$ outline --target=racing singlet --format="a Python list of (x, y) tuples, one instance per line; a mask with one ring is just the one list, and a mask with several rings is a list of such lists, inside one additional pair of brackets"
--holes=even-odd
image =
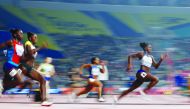
[[(25, 46), (30, 46), (32, 50), (33, 50), (37, 48), (29, 41), (28, 40), (25, 44)], [(38, 53), (36, 51), (33, 55), (34, 58), (36, 58)]]
[(7, 55), (7, 60), (8, 62), (12, 62), (16, 64), (19, 64), (21, 60), (21, 56), (22, 56), (24, 52), (24, 48), (22, 43), (18, 41), (13, 39), (12, 42), (13, 46), (7, 50), (7, 54), (6, 57)]

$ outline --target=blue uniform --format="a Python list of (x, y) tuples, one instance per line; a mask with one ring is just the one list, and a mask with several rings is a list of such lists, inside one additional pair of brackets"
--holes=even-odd
[(97, 76), (100, 72), (101, 66), (99, 65), (92, 65), (90, 69), (89, 67), (89, 77), (87, 78), (93, 78), (93, 76)]
[(14, 69), (18, 69), (20, 63), (21, 57), (24, 52), (24, 48), (22, 44), (22, 43), (19, 42), (15, 40), (12, 40), (13, 46), (7, 49), (7, 53), (6, 54), (7, 60), (4, 64), (3, 69), (5, 73), (9, 72), (8, 73)]

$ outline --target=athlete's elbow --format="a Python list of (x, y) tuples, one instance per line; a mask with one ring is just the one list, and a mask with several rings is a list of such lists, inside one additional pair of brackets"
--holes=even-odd
[(160, 67), (157, 65), (156, 64), (155, 69), (158, 69)]
[(101, 73), (105, 73), (105, 70), (100, 70)]
[(128, 60), (132, 58), (132, 56), (130, 54), (128, 57)]

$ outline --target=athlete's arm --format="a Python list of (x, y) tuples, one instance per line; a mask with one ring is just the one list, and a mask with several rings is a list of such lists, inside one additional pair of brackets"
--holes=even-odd
[(6, 42), (0, 44), (0, 49), (7, 47), (11, 47), (12, 45), (12, 40), (10, 40)]
[(141, 59), (143, 55), (143, 52), (137, 52), (139, 53), (132, 54), (128, 56), (128, 60), (127, 71), (130, 71), (132, 68), (132, 60), (136, 58), (137, 58)]
[(152, 55), (153, 65), (155, 68), (155, 69), (159, 68), (159, 67), (162, 62), (167, 56), (167, 54), (162, 54), (158, 63), (156, 62), (153, 56)]
[(100, 70), (101, 73), (104, 73), (105, 71), (105, 64), (106, 63), (102, 62), (99, 64), (102, 66)]
[(80, 72), (79, 72), (81, 76), (83, 73), (83, 69), (86, 68), (90, 68), (91, 66), (91, 64), (83, 64), (80, 68)]
[(36, 48), (35, 51), (37, 52), (42, 49), (45, 48), (47, 48), (48, 47), (48, 43), (46, 42), (45, 41), (42, 45), (42, 46)]

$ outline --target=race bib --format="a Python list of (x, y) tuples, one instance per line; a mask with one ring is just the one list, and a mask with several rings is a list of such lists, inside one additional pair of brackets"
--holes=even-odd
[(142, 71), (141, 75), (144, 79), (147, 75), (147, 73), (143, 72)]
[(17, 70), (14, 69), (13, 68), (9, 74), (12, 78), (13, 77), (17, 74)]
[(12, 77), (13, 77), (17, 74), (19, 74), (19, 76), (22, 72), (22, 70), (21, 69), (15, 70), (17, 69), (12, 69), (10, 73), (8, 74)]
[(24, 52), (24, 47), (21, 45), (16, 44), (16, 52), (18, 56), (22, 56)]

